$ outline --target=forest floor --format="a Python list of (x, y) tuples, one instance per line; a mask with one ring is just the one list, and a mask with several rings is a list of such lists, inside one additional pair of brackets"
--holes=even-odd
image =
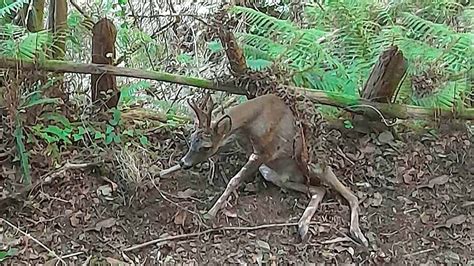
[[(284, 191), (266, 182), (259, 176), (241, 187), (237, 197), (233, 194), (226, 209), (220, 212), (213, 222), (204, 221), (201, 217), (204, 210), (208, 210), (225, 187), (225, 178), (229, 179), (243, 162), (241, 155), (237, 154), (220, 156), (214, 172), (208, 164), (199, 169), (178, 172), (162, 178), (157, 177), (157, 171), (174, 165), (185, 150), (184, 140), (176, 136), (156, 136), (152, 143), (159, 143), (152, 152), (158, 154), (147, 167), (153, 177), (136, 189), (126, 189), (115, 173), (101, 174), (85, 169), (70, 170), (56, 176), (51, 184), (36, 188), (27, 201), (11, 205), (0, 211), (6, 222), (0, 224), (0, 248), (16, 248), (15, 255), (2, 262), (9, 265), (43, 264), (52, 265), (58, 260), (44, 248), (51, 249), (70, 265), (96, 265), (100, 261), (106, 261), (113, 265), (120, 261), (135, 264), (155, 265), (161, 262), (191, 264), (230, 264), (239, 263), (292, 264), (305, 262), (339, 264), (447, 264), (474, 265), (474, 191), (473, 138), (463, 131), (446, 131), (437, 135), (427, 134), (400, 133), (402, 140), (395, 140), (389, 132), (362, 136), (344, 132), (337, 141), (338, 150), (336, 171), (339, 178), (355, 192), (361, 201), (361, 228), (371, 244), (369, 248), (364, 248), (347, 238), (349, 223), (349, 208), (346, 201), (330, 189), (314, 217), (308, 243), (299, 243), (295, 224), (309, 200), (306, 196), (292, 191)], [(3, 166), (2, 170), (3, 182), (8, 181), (8, 167)], [(156, 243), (138, 247), (140, 243), (162, 238)], [(209, 176), (213, 171), (213, 185), (208, 184)], [(225, 225), (229, 230), (210, 229)], [(122, 163), (131, 167), (134, 161), (130, 160)], [(21, 234), (17, 229), (27, 232), (31, 237)], [(143, 173), (144, 169), (136, 168), (136, 174)], [(40, 246), (34, 239), (42, 243), (45, 247)], [(170, 138), (177, 141), (164, 141)]]

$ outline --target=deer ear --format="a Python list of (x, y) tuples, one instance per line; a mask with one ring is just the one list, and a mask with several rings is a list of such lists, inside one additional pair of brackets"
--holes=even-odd
[(229, 115), (225, 115), (222, 117), (215, 123), (214, 128), (213, 130), (215, 134), (220, 135), (222, 136), (227, 134), (231, 131), (232, 125), (232, 120), (230, 116)]

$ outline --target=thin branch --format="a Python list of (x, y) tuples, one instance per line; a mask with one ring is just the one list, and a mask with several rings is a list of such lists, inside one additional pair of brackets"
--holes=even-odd
[[(129, 247), (122, 251), (126, 252), (142, 248), (151, 245), (161, 242), (173, 240), (177, 240), (190, 238), (200, 236), (205, 234), (223, 231), (252, 231), (264, 229), (283, 227), (297, 226), (299, 224), (296, 222), (292, 223), (287, 223), (265, 224), (256, 226), (244, 227), (232, 227), (226, 226), (224, 227), (214, 228), (198, 232), (178, 235), (165, 237), (156, 239), (146, 242)], [(309, 224), (318, 224), (317, 222), (313, 222)]]
[[(0, 57), (0, 68), (14, 69), (37, 70), (56, 72), (67, 72), (87, 74), (109, 74), (113, 75), (162, 81), (212, 90), (225, 92), (234, 94), (245, 95), (246, 91), (231, 83), (220, 83), (205, 79), (154, 71), (135, 69), (98, 64), (88, 64), (54, 60), (43, 60), (39, 62), (24, 59), (22, 60), (6, 57)], [(295, 92), (297, 99), (301, 99), (306, 98), (317, 104), (330, 105), (369, 117), (374, 117), (373, 108), (377, 109), (385, 118), (414, 119), (432, 119), (445, 118), (449, 119), (454, 118), (469, 120), (474, 120), (474, 108), (460, 108), (457, 110), (452, 110), (448, 108), (429, 108), (410, 105), (383, 103), (379, 103), (335, 93), (328, 93), (324, 91), (314, 90), (291, 86), (285, 86), (284, 88), (290, 91)], [(370, 108), (364, 107), (355, 108), (356, 105), (367, 105), (371, 106)], [(376, 118), (380, 114), (375, 114)]]
[(2, 218), (0, 218), (0, 222), (1, 221), (5, 223), (22, 234), (32, 240), (43, 248), (60, 261), (65, 265), (67, 265), (65, 261), (52, 250), (35, 238), (29, 234), (25, 232), (11, 223), (6, 220)]

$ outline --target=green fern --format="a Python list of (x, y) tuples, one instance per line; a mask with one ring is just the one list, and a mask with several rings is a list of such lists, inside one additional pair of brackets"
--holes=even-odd
[(14, 14), (20, 10), (24, 5), (29, 3), (31, 1), (27, 0), (4, 0), (0, 1), (0, 20), (5, 18), (5, 16), (9, 16)]
[[(464, 8), (452, 0), (435, 0), (433, 5), (426, 1), (404, 0), (386, 4), (376, 1), (339, 0), (325, 3), (323, 12), (317, 4), (306, 5), (304, 12), (307, 20), (307, 28), (296, 27), (291, 21), (278, 19), (246, 7), (233, 7), (230, 12), (238, 16), (250, 25), (246, 33), (237, 33), (238, 39), (242, 44), (247, 60), (263, 60), (288, 66), (292, 73), (292, 80), (295, 85), (358, 97), (359, 92), (381, 52), (391, 45), (397, 45), (403, 53), (409, 64), (407, 75), (397, 94), (397, 102), (404, 102), (424, 106), (434, 106), (451, 107), (456, 106), (462, 101), (461, 96), (472, 94), (472, 89), (465, 80), (473, 58), (472, 45), (473, 33), (457, 32), (450, 26), (451, 16), (460, 16), (459, 20), (470, 22), (474, 21), (474, 13), (472, 7)], [(432, 93), (422, 97), (415, 96), (412, 86), (411, 80), (414, 75), (418, 75), (430, 69), (439, 69), (444, 75), (444, 80)], [(254, 61), (250, 61), (251, 69), (260, 69)], [(446, 80), (454, 75), (462, 78), (452, 81)], [(328, 32), (338, 32), (330, 38)]]
[(11, 24), (7, 24), (0, 27), (0, 54), (6, 56), (17, 57), (31, 59), (38, 55), (44, 55), (44, 52), (51, 48), (52, 42), (52, 38), (50, 34), (46, 31), (42, 31), (34, 33), (28, 32), (25, 28)]

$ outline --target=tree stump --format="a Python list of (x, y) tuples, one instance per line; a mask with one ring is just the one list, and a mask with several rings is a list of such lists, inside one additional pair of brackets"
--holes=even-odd
[[(407, 70), (408, 66), (407, 62), (402, 53), (397, 46), (391, 46), (381, 54), (377, 63), (372, 70), (367, 81), (364, 86), (361, 97), (374, 102), (387, 103), (392, 103), (398, 88)], [(368, 133), (373, 131), (378, 132), (387, 130), (387, 126), (379, 120), (383, 119), (379, 115), (374, 113), (372, 117), (378, 117), (377, 121), (368, 121), (367, 118), (360, 115), (354, 115), (353, 120), (356, 130), (364, 133)], [(375, 112), (373, 109), (367, 112)]]
[[(115, 58), (115, 44), (117, 32), (113, 23), (108, 18), (103, 18), (95, 24), (92, 30), (93, 35), (92, 40), (92, 63), (113, 65)], [(120, 96), (120, 92), (117, 87), (116, 82), (116, 75), (102, 74), (101, 75), (93, 74), (91, 77), (92, 103), (100, 109), (105, 107), (109, 108), (113, 108), (117, 106)]]

